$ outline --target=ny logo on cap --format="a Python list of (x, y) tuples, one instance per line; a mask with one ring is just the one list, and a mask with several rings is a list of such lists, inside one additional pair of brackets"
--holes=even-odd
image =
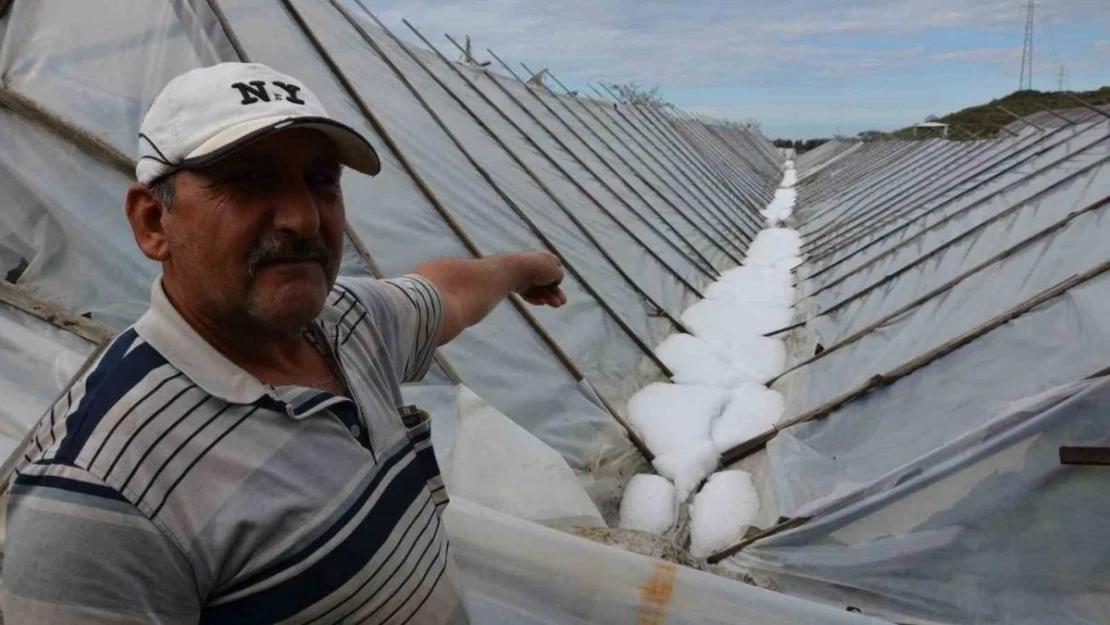
[(276, 91), (272, 93), (267, 91), (266, 81), (250, 81), (249, 83), (237, 82), (230, 86), (238, 91), (242, 97), (241, 105), (247, 105), (262, 101), (268, 102), (272, 99), (278, 101), (285, 101), (296, 104), (305, 105), (305, 101), (298, 98), (297, 94), (303, 87), (278, 81), (271, 81), (270, 84), (280, 89), (283, 93)]

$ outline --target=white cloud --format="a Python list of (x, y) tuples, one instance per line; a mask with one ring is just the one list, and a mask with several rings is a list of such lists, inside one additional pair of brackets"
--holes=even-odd
[(1008, 48), (977, 48), (939, 52), (929, 54), (929, 60), (940, 62), (969, 63), (990, 65), (1007, 64), (1012, 64), (1021, 60), (1021, 48), (1016, 46)]
[[(471, 34), (479, 52), (490, 46), (503, 58), (544, 65), (574, 81), (607, 80), (647, 82), (672, 87), (695, 87), (763, 78), (789, 67), (798, 66), (818, 79), (859, 71), (868, 73), (902, 69), (911, 51), (871, 51), (850, 46), (858, 36), (918, 33), (937, 28), (1005, 29), (1019, 34), (1022, 24), (1020, 4), (1010, 0), (857, 0), (851, 3), (831, 0), (793, 0), (746, 2), (711, 0), (698, 3), (696, 9), (679, 0), (645, 3), (628, 0), (565, 0), (554, 4), (523, 0), (453, 0), (431, 3), (414, 0), (385, 0), (372, 5), (386, 24), (397, 25), (400, 36), (412, 37), (399, 22), (405, 16), (436, 44), (448, 46), (441, 33)], [(1101, 0), (1040, 0), (1041, 10), (1060, 19), (1088, 11)], [(953, 57), (974, 61), (990, 53), (972, 50), (947, 52)]]
[[(897, 77), (925, 71), (938, 64), (971, 64), (1001, 71), (1020, 60), (1020, 34), (1024, 24), (1022, 3), (1012, 0), (702, 0), (692, 5), (686, 0), (564, 0), (556, 3), (527, 0), (384, 0), (365, 3), (402, 38), (415, 39), (400, 22), (404, 16), (448, 56), (458, 56), (442, 34), (471, 35), (479, 58), (489, 46), (518, 71), (521, 60), (536, 70), (548, 67), (566, 84), (606, 81), (662, 85), (666, 94), (741, 88), (768, 91), (788, 85), (795, 89), (845, 83), (870, 78)], [(1038, 10), (1044, 22), (1060, 24), (1106, 14), (1105, 0), (1038, 0)], [(963, 29), (1013, 34), (1013, 47), (962, 49), (943, 37), (923, 38), (926, 33), (944, 33), (946, 29)], [(898, 37), (914, 41), (898, 49)], [(355, 0), (341, 0), (353, 7)]]

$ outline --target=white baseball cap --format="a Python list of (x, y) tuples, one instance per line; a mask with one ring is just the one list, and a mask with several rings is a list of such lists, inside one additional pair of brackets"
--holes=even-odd
[(189, 71), (171, 80), (152, 103), (141, 125), (139, 136), (139, 159), (136, 169), (137, 180), (145, 185), (177, 170), (201, 167), (224, 157), (254, 140), (288, 128), (310, 128), (325, 133), (337, 146), (341, 163), (365, 174), (374, 175), (380, 171), (380, 162), (376, 152), (367, 140), (352, 128), (331, 118), (314, 94), (300, 81), (261, 64), (251, 63), (224, 63)]

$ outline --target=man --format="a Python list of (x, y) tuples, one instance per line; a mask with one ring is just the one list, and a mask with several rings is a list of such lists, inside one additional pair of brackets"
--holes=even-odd
[(480, 320), (511, 291), (536, 305), (562, 306), (562, 269), (553, 254), (539, 253), (428, 263), (400, 280), (337, 279), (344, 238), (345, 208), (339, 185), (342, 164), (372, 176), (381, 168), (373, 148), (353, 130), (329, 118), (303, 83), (258, 64), (226, 64), (190, 71), (170, 82), (150, 107), (141, 128), (137, 182), (128, 190), (125, 209), (138, 246), (164, 270), (152, 289), (150, 309), (134, 326), (124, 331), (39, 424), (31, 450), (11, 483), (3, 577), (3, 619), (8, 625), (111, 623), (466, 623), (439, 513), (446, 501), (424, 423), (408, 429), (399, 414), (401, 383), (422, 378), (437, 347)]

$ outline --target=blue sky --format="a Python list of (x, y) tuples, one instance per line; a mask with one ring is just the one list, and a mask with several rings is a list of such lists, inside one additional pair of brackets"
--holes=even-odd
[[(565, 0), (545, 3), (532, 0), (386, 0), (365, 3), (400, 35), (412, 39), (399, 20), (405, 16), (445, 52), (451, 47), (442, 34), (471, 35), (476, 53), (490, 47), (507, 62), (524, 62), (535, 70), (546, 67), (573, 89), (599, 81), (660, 85), (667, 100), (686, 109), (728, 119), (760, 121), (766, 135), (802, 138), (896, 128), (1005, 95), (1017, 88), (1025, 19), (1023, 0)], [(1037, 0), (1034, 89), (1055, 90), (1060, 63), (1067, 68), (1067, 88), (1078, 90), (1110, 85), (1110, 0)]]

